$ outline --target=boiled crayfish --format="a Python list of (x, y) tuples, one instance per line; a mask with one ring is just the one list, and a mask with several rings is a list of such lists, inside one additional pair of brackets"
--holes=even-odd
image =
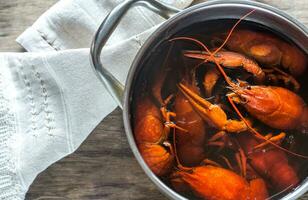
[(229, 68), (237, 68), (241, 67), (254, 76), (257, 82), (264, 82), (265, 76), (265, 74), (261, 67), (254, 61), (251, 59), (241, 54), (234, 52), (222, 50), (218, 52), (213, 56), (211, 56), (208, 52), (192, 51), (187, 51), (183, 54), (187, 57), (205, 60), (208, 62), (217, 62), (222, 65)]
[[(244, 179), (240, 176), (233, 172), (229, 170), (214, 166), (206, 165), (208, 166), (200, 166), (193, 168), (189, 170), (181, 170), (174, 172), (171, 176), (171, 182), (175, 188), (180, 187), (182, 191), (190, 190), (197, 196), (203, 199), (210, 200), (244, 200), (251, 199), (262, 200), (266, 199), (268, 195), (265, 182), (261, 179), (257, 179), (253, 180), (249, 183)], [(182, 189), (186, 187), (188, 189)]]
[(303, 99), (296, 94), (289, 90), (281, 87), (265, 86), (249, 86), (241, 87), (235, 83), (231, 89), (234, 92), (228, 95), (236, 102), (242, 104), (251, 115), (258, 119), (265, 124), (273, 128), (285, 130), (290, 130), (295, 129), (299, 130), (304, 133), (308, 133), (307, 120), (307, 107)]
[(262, 149), (255, 150), (253, 147), (256, 146), (262, 142), (246, 134), (242, 134), (237, 138), (240, 144), (248, 156), (248, 159), (253, 168), (262, 176), (269, 180), (271, 184), (277, 191), (281, 191), (292, 188), (298, 184), (299, 180), (297, 173), (293, 166), (289, 162), (285, 153), (281, 150), (276, 148), (272, 148), (266, 147)]
[(262, 178), (258, 177), (253, 179), (248, 182), (242, 177), (234, 172), (230, 170), (222, 168), (216, 163), (210, 160), (204, 159), (204, 165), (199, 166), (190, 168), (184, 167), (178, 162), (178, 168), (170, 175), (171, 183), (175, 189), (179, 192), (191, 192), (195, 195), (203, 199), (210, 200), (248, 200), (246, 199), (264, 200), (269, 196), (267, 191), (266, 184)]
[(227, 41), (226, 46), (231, 50), (242, 53), (248, 55), (252, 57), (262, 64), (271, 66), (276, 65), (289, 70), (293, 76), (297, 76), (301, 75), (305, 70), (307, 66), (307, 59), (305, 54), (296, 47), (270, 34), (254, 31), (244, 29), (233, 31), (231, 37)]
[[(143, 158), (147, 164), (154, 173), (159, 176), (164, 176), (168, 174), (171, 170), (173, 166), (174, 158), (172, 147), (168, 140), (169, 133), (171, 128), (177, 128), (185, 132), (185, 130), (178, 127), (171, 121), (171, 117), (175, 117), (175, 113), (167, 111), (167, 105), (170, 100), (170, 98), (163, 100), (161, 96), (161, 87), (164, 80), (164, 76), (156, 76), (153, 82), (154, 82), (149, 92), (147, 92), (137, 98), (136, 105), (135, 113), (134, 128), (135, 139), (140, 152)], [(157, 103), (160, 105), (156, 105), (155, 102)]]
[(167, 175), (171, 170), (173, 166), (174, 159), (174, 155), (172, 153), (170, 144), (167, 140), (169, 132), (169, 128), (164, 126), (163, 119), (160, 111), (158, 107), (152, 101), (148, 95), (147, 97), (141, 98), (137, 101), (136, 114), (134, 126), (134, 130), (136, 142), (140, 152), (143, 158), (149, 167), (156, 175), (161, 176)]
[[(176, 114), (175, 121), (176, 124), (186, 130), (188, 131), (186, 133), (179, 129), (176, 130), (177, 139), (176, 142), (178, 152), (178, 156), (181, 162), (186, 166), (194, 166), (199, 165), (204, 158), (205, 158), (205, 154), (204, 145), (206, 141), (206, 127), (204, 122), (197, 112), (193, 108), (182, 93), (180, 91), (175, 98), (174, 105), (174, 109)], [(190, 81), (186, 74), (186, 78), (184, 77), (182, 82), (187, 83), (189, 88), (194, 91), (199, 92), (194, 80), (194, 76)]]

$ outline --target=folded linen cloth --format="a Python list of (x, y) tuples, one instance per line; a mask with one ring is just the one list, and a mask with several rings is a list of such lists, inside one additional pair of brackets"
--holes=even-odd
[[(27, 51), (36, 51), (57, 50), (81, 48), (88, 48), (90, 45), (94, 34), (100, 24), (110, 11), (123, 0), (61, 0), (40, 17), (36, 22), (17, 38), (17, 42), (21, 44)], [(138, 6), (130, 9), (117, 28), (106, 45), (113, 45), (121, 41), (146, 30), (164, 21), (162, 17), (145, 8)], [(161, 0), (161, 2), (180, 8), (184, 8), (191, 4), (192, 0)]]
[[(23, 199), (27, 190), (37, 175), (51, 164), (74, 151), (102, 119), (112, 111), (117, 105), (97, 78), (89, 62), (89, 47), (93, 36), (100, 23), (112, 8), (122, 1), (119, 0), (62, 0), (45, 13), (16, 40), (28, 50), (37, 53), (0, 53), (0, 178), (0, 199)], [(129, 12), (102, 52), (102, 62), (123, 84), (130, 65), (135, 55), (150, 33), (156, 29), (164, 20), (160, 17), (140, 7), (136, 7)], [(163, 0), (182, 9), (190, 4), (192, 0)], [(84, 47), (88, 49), (65, 50)]]

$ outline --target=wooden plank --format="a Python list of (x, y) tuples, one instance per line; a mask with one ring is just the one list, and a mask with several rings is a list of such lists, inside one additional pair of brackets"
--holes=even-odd
[[(123, 127), (121, 110), (117, 109), (101, 122), (76, 152), (54, 164), (38, 176), (30, 188), (26, 198), (35, 200), (58, 199), (79, 199), (83, 200), (90, 199), (129, 199), (133, 200), (144, 199), (165, 199), (141, 169), (133, 156), (126, 139)], [(1, 0), (0, 5), (0, 51), (20, 51), (24, 50), (15, 42), (16, 37), (21, 33), (29, 26), (49, 7), (54, 4), (58, 0), (13, 0), (7, 1)], [(259, 1), (276, 6), (290, 14), (308, 26), (308, 1), (262, 0)], [(308, 194), (300, 199), (308, 199)]]
[(57, 2), (57, 0), (46, 0), (42, 1), (38, 0), (8, 0), (10, 1), (1, 0), (0, 3), (0, 51), (9, 51), (13, 52), (22, 51), (24, 50), (14, 41), (25, 29), (33, 24), (33, 22), (51, 6)]

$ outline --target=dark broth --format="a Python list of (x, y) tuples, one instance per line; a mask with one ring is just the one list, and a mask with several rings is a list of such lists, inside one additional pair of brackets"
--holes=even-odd
[[(160, 73), (168, 73), (167, 78), (163, 84), (162, 93), (163, 98), (166, 98), (168, 95), (177, 93), (178, 90), (176, 85), (181, 79), (181, 75), (180, 71), (184, 68), (192, 67), (201, 61), (185, 58), (181, 55), (183, 50), (200, 50), (200, 47), (191, 42), (182, 41), (171, 42), (167, 40), (177, 37), (182, 36), (192, 37), (198, 39), (210, 47), (213, 35), (217, 35), (217, 33), (227, 33), (236, 21), (237, 20), (215, 20), (201, 23), (195, 24), (184, 29), (166, 40), (150, 52), (150, 55), (138, 75), (139, 79), (135, 83), (135, 87), (133, 95), (133, 103), (135, 98), (139, 96), (141, 91), (148, 91), (151, 86), (151, 82), (153, 78), (153, 74)], [(292, 145), (292, 150), (307, 156), (308, 150), (308, 142), (307, 137), (296, 131), (286, 131), (288, 136), (283, 142), (283, 147), (290, 148)], [(273, 34), (278, 37), (290, 43), (292, 43), (289, 38), (259, 24), (242, 21), (236, 29), (247, 29), (255, 31), (259, 31)], [(300, 159), (290, 155), (288, 155), (289, 162), (296, 168), (298, 176), (302, 182), (307, 177), (308, 173), (308, 160)], [(307, 69), (304, 74), (297, 78), (301, 86), (300, 91), (297, 93), (303, 98), (305, 102), (308, 102), (308, 88)], [(243, 74), (247, 73), (240, 69), (231, 70), (226, 68), (226, 73), (232, 78), (237, 78), (241, 79)], [(229, 90), (225, 88), (226, 84), (224, 80), (220, 79), (215, 87), (214, 91), (219, 91), (224, 96)], [(273, 197), (270, 199), (279, 199), (292, 190), (285, 192), (275, 191), (268, 187), (269, 195)], [(197, 79), (200, 81), (206, 72), (206, 67), (214, 67), (214, 64), (206, 64), (197, 69)], [(262, 126), (260, 132), (265, 133), (272, 132), (277, 134), (281, 131), (271, 129), (257, 122), (253, 125)], [(238, 119), (234, 112), (227, 112), (229, 118), (233, 118)], [(206, 150), (209, 156), (216, 156), (210, 153), (215, 150), (208, 148)], [(166, 56), (173, 42), (173, 47), (166, 61)], [(189, 194), (182, 194), (182, 195), (190, 198), (197, 198)], [(167, 178), (162, 177), (161, 179), (168, 185), (169, 183)], [(221, 101), (226, 104), (228, 103), (224, 97)], [(164, 67), (162, 71), (158, 72), (156, 71), (162, 67)], [(250, 84), (254, 84), (252, 80), (248, 79)], [(241, 109), (242, 113), (247, 113), (245, 110)], [(134, 113), (135, 104), (132, 107)], [(279, 85), (283, 87), (285, 85)]]

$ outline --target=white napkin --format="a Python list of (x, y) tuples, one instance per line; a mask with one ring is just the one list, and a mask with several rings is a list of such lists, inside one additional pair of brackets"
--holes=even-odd
[[(0, 199), (23, 199), (27, 190), (37, 175), (51, 164), (74, 151), (102, 119), (107, 115), (117, 106), (104, 87), (97, 78), (89, 62), (89, 46), (95, 31), (107, 13), (121, 1), (117, 0), (62, 0), (45, 13), (16, 40), (29, 51), (33, 51), (37, 53), (0, 53)], [(151, 32), (155, 30), (159, 23), (163, 22), (162, 18), (143, 8), (137, 7), (130, 11), (113, 35), (107, 46), (102, 52), (103, 64), (124, 84), (128, 69), (136, 53)], [(192, 0), (164, 0), (164, 2), (183, 8), (189, 5)], [(83, 48), (87, 49), (66, 50), (64, 49)]]
[[(110, 11), (123, 0), (61, 0), (45, 13), (30, 27), (19, 37), (17, 38), (17, 42), (29, 51), (35, 51), (58, 50), (80, 48), (88, 48), (92, 40), (94, 34), (100, 24)], [(128, 11), (128, 12), (119, 25), (109, 40), (107, 45), (114, 45), (121, 41), (144, 31), (164, 21), (162, 17), (143, 7), (134, 7)], [(160, 0), (163, 2), (178, 8), (184, 8), (191, 4), (192, 0)]]

